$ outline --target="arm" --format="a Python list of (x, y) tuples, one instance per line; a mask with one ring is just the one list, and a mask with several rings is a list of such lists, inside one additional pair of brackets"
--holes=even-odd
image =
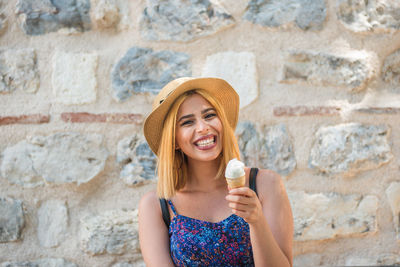
[(233, 213), (243, 218), (249, 223), (250, 229), (250, 235), (253, 251), (254, 261), (256, 266), (292, 266), (293, 221), (293, 218), (289, 201), (282, 181), (279, 175), (271, 171), (265, 170), (260, 170), (257, 178), (257, 182), (259, 198), (256, 196), (255, 192), (246, 187), (239, 188), (230, 190), (227, 200), (228, 200)]
[(174, 266), (170, 256), (168, 230), (162, 218), (161, 210), (158, 199), (155, 192), (149, 192), (142, 197), (139, 204), (139, 234), (140, 246), (143, 258), (147, 266), (151, 267), (154, 266)]

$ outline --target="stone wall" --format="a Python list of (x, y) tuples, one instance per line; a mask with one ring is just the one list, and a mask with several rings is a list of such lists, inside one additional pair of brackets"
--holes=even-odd
[(217, 76), (227, 79), (238, 91), (241, 101), (240, 122), (236, 131), (243, 159), (248, 165), (272, 169), (282, 175), (288, 191), (294, 214), (294, 266), (400, 265), (400, 160), (400, 2), (384, 0), (198, 0), (134, 0), (0, 0), (0, 266), (111, 266), (115, 267), (144, 266), (138, 245), (137, 208), (140, 197), (155, 186), (155, 158), (145, 141), (142, 132), (143, 121), (158, 90), (171, 79), (182, 76)]

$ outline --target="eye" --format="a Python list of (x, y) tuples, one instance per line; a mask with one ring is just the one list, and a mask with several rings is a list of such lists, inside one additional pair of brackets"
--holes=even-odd
[(185, 120), (187, 121), (183, 121), (180, 125), (181, 126), (187, 126), (192, 124), (194, 122), (191, 120)]
[(215, 113), (209, 113), (205, 115), (205, 119), (210, 119), (217, 116), (217, 114)]

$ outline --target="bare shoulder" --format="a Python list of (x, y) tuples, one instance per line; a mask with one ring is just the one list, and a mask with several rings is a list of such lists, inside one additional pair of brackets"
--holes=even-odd
[(266, 200), (270, 201), (274, 200), (278, 200), (282, 198), (286, 198), (287, 196), (283, 180), (279, 174), (271, 170), (265, 169), (260, 169), (257, 176), (257, 185), (258, 193), (260, 197), (260, 200)]
[(139, 212), (154, 211), (155, 211), (159, 210), (158, 205), (159, 207), (159, 200), (155, 191), (152, 191), (145, 193), (140, 200), (139, 205)]

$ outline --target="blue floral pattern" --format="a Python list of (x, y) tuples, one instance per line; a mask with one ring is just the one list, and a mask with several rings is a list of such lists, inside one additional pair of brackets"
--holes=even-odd
[(252, 249), (250, 239), (249, 224), (242, 218), (233, 214), (222, 221), (215, 223), (200, 220), (191, 218), (177, 214), (172, 202), (168, 201), (174, 214), (169, 229), (171, 257), (176, 266), (254, 266)]

